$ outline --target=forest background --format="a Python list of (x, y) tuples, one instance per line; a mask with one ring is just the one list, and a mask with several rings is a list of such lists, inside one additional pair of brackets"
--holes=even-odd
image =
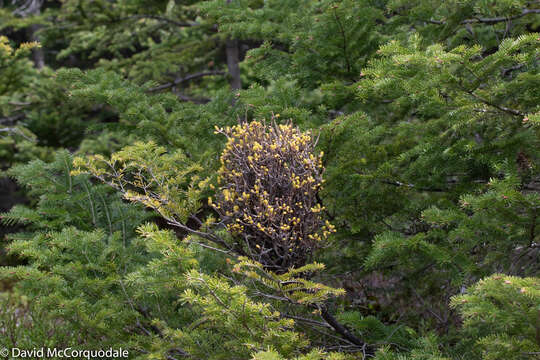
[(0, 0), (0, 141), (2, 226), (0, 248), (0, 348), (71, 347), (76, 349), (127, 348), (134, 359), (192, 359), (317, 360), (321, 359), (434, 360), (450, 359), (523, 360), (540, 359), (540, 57), (540, 1), (516, 0), (18, 0)]

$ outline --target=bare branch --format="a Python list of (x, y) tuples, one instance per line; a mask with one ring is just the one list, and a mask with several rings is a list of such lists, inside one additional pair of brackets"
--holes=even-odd
[(43, 3), (43, 0), (24, 0), (26, 1), (22, 1), (22, 5), (17, 8), (13, 13), (14, 15), (18, 15), (22, 17), (25, 17), (29, 15), (33, 15), (37, 13), (39, 13), (41, 7)]
[(182, 77), (176, 78), (174, 81), (164, 84), (148, 89), (148, 92), (154, 92), (170, 88), (185, 82), (195, 79), (207, 76), (222, 75), (226, 74), (225, 73), (224, 71), (220, 71), (216, 70), (217, 71), (206, 71), (192, 74)]
[(0, 124), (11, 125), (12, 125), (17, 121), (23, 118), (24, 118), (24, 114), (16, 114), (16, 115), (0, 118)]
[(7, 127), (5, 128), (0, 128), (0, 132), (6, 132), (20, 135), (21, 136), (27, 140), (33, 142), (37, 141), (36, 140), (29, 137), (24, 134), (20, 129), (16, 128)]
[(307, 318), (281, 313), (282, 318), (287, 318), (299, 321), (313, 325), (320, 326), (318, 327), (323, 327), (332, 329), (332, 328), (328, 323), (324, 322), (322, 322)]
[(374, 350), (369, 346), (361, 339), (357, 337), (348, 329), (342, 324), (337, 321), (329, 312), (325, 305), (320, 308), (321, 316), (335, 331), (341, 335), (346, 339), (356, 345), (361, 346), (365, 354), (374, 355)]

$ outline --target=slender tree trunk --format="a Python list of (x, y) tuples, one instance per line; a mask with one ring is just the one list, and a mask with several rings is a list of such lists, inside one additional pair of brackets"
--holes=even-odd
[[(14, 13), (19, 15), (23, 17), (34, 16), (39, 15), (43, 4), (44, 0), (27, 0), (21, 4), (21, 5)], [(32, 54), (34, 65), (37, 69), (42, 69), (45, 65), (44, 52), (42, 48), (35, 48), (32, 50)], [(26, 31), (29, 41), (34, 41), (39, 42), (39, 38), (37, 35), (37, 33), (42, 26), (34, 24), (28, 27)]]
[[(34, 64), (34, 65), (37, 69), (41, 69), (45, 66), (45, 62), (43, 49), (44, 48), (40, 47), (38, 48), (34, 48), (32, 51), (32, 56)], [(31, 41), (35, 41), (39, 42), (39, 39), (36, 33), (40, 28), (42, 26), (36, 25), (31, 25), (28, 29), (28, 36), (30, 40)]]
[[(230, 75), (230, 83), (231, 89), (235, 90), (242, 89), (239, 65), (239, 44), (238, 40), (234, 39), (227, 39), (226, 44), (226, 54), (228, 70)], [(232, 0), (227, 0), (227, 4), (230, 4)]]
[(241, 89), (241, 81), (239, 65), (239, 51), (238, 40), (230, 39), (226, 41), (226, 52), (228, 69), (230, 76), (230, 85), (233, 90)]

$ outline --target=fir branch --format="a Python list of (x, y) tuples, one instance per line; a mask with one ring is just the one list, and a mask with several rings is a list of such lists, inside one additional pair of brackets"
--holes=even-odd
[(515, 116), (519, 116), (522, 117), (526, 115), (522, 112), (518, 110), (509, 108), (504, 106), (495, 104), (475, 94), (473, 91), (467, 90), (466, 92), (476, 99), (487, 105), (491, 106), (503, 112), (505, 112)]
[(187, 102), (191, 102), (197, 104), (205, 104), (211, 101), (211, 99), (204, 97), (197, 98), (191, 97), (176, 91), (174, 91), (174, 94), (181, 100)]
[(224, 253), (228, 255), (232, 255), (230, 246), (220, 237), (212, 233), (197, 230), (190, 227), (172, 218), (166, 218), (168, 224), (179, 228), (189, 233), (200, 237), (210, 241), (215, 244), (223, 246), (230, 251), (221, 250), (210, 246), (196, 243), (206, 248)]
[(433, 188), (417, 187), (416, 185), (412, 184), (403, 183), (399, 181), (382, 180), (381, 183), (382, 183), (399, 187), (403, 187), (414, 188), (414, 189), (419, 191), (436, 192), (446, 192), (449, 190), (447, 189), (437, 188)]
[(502, 70), (501, 72), (501, 76), (504, 77), (510, 73), (516, 70), (518, 70), (522, 68), (527, 65), (525, 63), (521, 63), (508, 68)]
[(171, 24), (180, 27), (190, 27), (199, 26), (202, 24), (195, 22), (182, 22), (172, 19), (161, 16), (148, 14), (137, 14), (139, 15), (134, 15), (127, 17), (119, 19), (121, 21), (125, 20), (138, 19), (152, 19)]
[(331, 328), (333, 327), (326, 322), (322, 322), (311, 319), (298, 316), (281, 313), (281, 316), (284, 318), (292, 319), (294, 320), (303, 322), (309, 324), (321, 327), (329, 328), (333, 329)]
[(151, 88), (146, 91), (150, 92), (154, 92), (170, 88), (185, 82), (207, 76), (222, 75), (226, 73), (223, 71), (219, 71), (205, 71), (188, 75), (183, 77), (176, 78), (174, 81), (167, 83)]
[[(467, 19), (460, 22), (460, 24), (470, 24), (479, 23), (490, 24), (494, 24), (502, 22), (515, 20), (525, 16), (529, 14), (536, 14), (540, 13), (540, 9), (523, 9), (521, 13), (517, 15), (509, 17), (500, 17), (486, 18), (476, 17), (471, 19)], [(440, 25), (446, 25), (448, 22), (444, 21), (430, 19), (426, 22), (433, 24)]]

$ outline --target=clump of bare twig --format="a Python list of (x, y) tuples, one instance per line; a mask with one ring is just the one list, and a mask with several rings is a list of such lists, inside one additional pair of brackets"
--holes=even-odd
[(217, 129), (218, 133), (224, 134), (228, 140), (221, 157), (221, 168), (219, 172), (220, 191), (215, 204), (211, 203), (225, 221), (229, 230), (238, 240), (238, 246), (247, 256), (276, 271), (285, 271), (289, 268), (304, 265), (312, 251), (320, 246), (334, 230), (333, 226), (322, 218), (323, 207), (317, 202), (317, 194), (323, 183), (322, 175), (323, 171), (322, 159), (323, 153), (313, 154), (316, 142), (310, 132), (302, 132), (290, 123), (278, 126), (273, 118), (273, 125), (268, 125), (263, 122), (255, 121), (238, 125), (231, 128)]

